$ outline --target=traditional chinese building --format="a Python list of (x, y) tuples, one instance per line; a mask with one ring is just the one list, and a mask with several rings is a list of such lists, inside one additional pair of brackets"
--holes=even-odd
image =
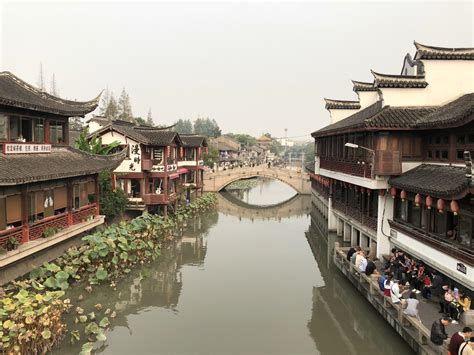
[(353, 89), (359, 100), (344, 100), (326, 99), (326, 108), (330, 111), (331, 124), (313, 133), (316, 148), (315, 165), (312, 181), (315, 204), (324, 205), (329, 227), (351, 244), (370, 248), (379, 256), (388, 253), (393, 246), (405, 251), (470, 289), (474, 288), (474, 275), (473, 212), (471, 180), (469, 152), (474, 152), (474, 124), (473, 120), (474, 86), (474, 48), (444, 48), (422, 45), (415, 42), (416, 52), (413, 60), (408, 54), (404, 59), (401, 74), (383, 74), (372, 70), (373, 82), (353, 81)]
[[(189, 184), (195, 184), (197, 189), (202, 189), (202, 149), (206, 144), (204, 137), (192, 136), (187, 137), (185, 144), (177, 133), (166, 128), (161, 128), (137, 126), (130, 122), (118, 121), (113, 121), (94, 133), (102, 138), (103, 144), (109, 144), (118, 140), (127, 151), (127, 156), (123, 161), (114, 171), (117, 183), (127, 194), (130, 202), (127, 208), (135, 210), (148, 210), (159, 213), (167, 214), (169, 205), (176, 208), (180, 198), (180, 194), (184, 191), (182, 182), (188, 181), (186, 175), (190, 180)], [(192, 175), (188, 168), (191, 167)]]
[(8, 248), (44, 237), (60, 235), (64, 238), (69, 238), (101, 224), (104, 220), (99, 211), (98, 174), (102, 170), (115, 168), (123, 158), (122, 153), (111, 156), (97, 156), (77, 150), (69, 146), (68, 118), (74, 116), (83, 116), (97, 107), (99, 97), (87, 102), (81, 102), (62, 99), (41, 91), (8, 72), (0, 72), (0, 246)]
[(208, 145), (207, 140), (204, 136), (180, 134), (182, 145), (180, 148), (180, 160), (178, 163), (178, 167), (187, 169), (186, 173), (181, 175), (181, 181), (182, 185), (185, 189), (186, 198), (189, 202), (193, 193), (197, 196), (199, 193), (202, 194), (204, 177), (204, 154), (207, 153)]

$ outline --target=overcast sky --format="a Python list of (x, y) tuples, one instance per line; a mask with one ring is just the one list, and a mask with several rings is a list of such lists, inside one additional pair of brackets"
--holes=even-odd
[(171, 123), (180, 118), (210, 117), (216, 119), (224, 132), (243, 132), (255, 135), (268, 132), (275, 136), (284, 136), (284, 128), (288, 128), (288, 136), (308, 135), (329, 122), (328, 112), (324, 108), (323, 98), (355, 99), (350, 79), (371, 81), (370, 69), (399, 74), (405, 53), (414, 53), (413, 40), (432, 45), (456, 47), (473, 45), (473, 6), (471, 2), (447, 2), (345, 3), (140, 3), (134, 2), (108, 3), (4, 3), (2, 15), (1, 69), (10, 71), (27, 81), (36, 84), (38, 80), (39, 63), (42, 62), (48, 86), (54, 71), (61, 96), (79, 100), (91, 99), (107, 86), (117, 97), (124, 86), (130, 95), (134, 115), (145, 117), (150, 106), (156, 123)]

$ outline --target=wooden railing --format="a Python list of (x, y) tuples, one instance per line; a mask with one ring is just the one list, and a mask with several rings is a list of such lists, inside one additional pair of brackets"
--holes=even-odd
[(465, 249), (463, 246), (444, 240), (439, 237), (420, 231), (416, 227), (412, 226), (408, 226), (397, 221), (389, 220), (390, 227), (395, 230), (403, 233), (410, 237), (419, 241), (433, 248), (442, 252), (447, 255), (451, 256), (469, 265), (474, 265), (474, 251)]
[(41, 220), (37, 221), (30, 225), (29, 230), (29, 239), (34, 240), (43, 237), (43, 232), (48, 228), (53, 228), (57, 230), (63, 229), (68, 226), (67, 213), (63, 213), (61, 214), (45, 218)]
[(95, 215), (96, 213), (96, 205), (94, 204), (91, 204), (84, 206), (79, 209), (74, 211), (72, 215), (73, 223), (74, 224), (80, 223)]
[(367, 227), (375, 231), (377, 230), (377, 217), (368, 216), (364, 213), (358, 209), (353, 207), (348, 206), (344, 203), (333, 199), (332, 204), (335, 209), (343, 213)]
[(366, 158), (358, 160), (329, 157), (320, 157), (320, 168), (328, 170), (341, 172), (347, 174), (367, 178), (371, 178), (375, 175), (385, 176), (396, 175), (400, 175), (402, 172), (402, 163), (400, 151), (379, 150), (374, 152), (373, 162), (369, 159)]
[(19, 227), (12, 228), (1, 231), (0, 232), (0, 246), (6, 248), (6, 245), (10, 237), (13, 237), (19, 242), (17, 243), (21, 243), (22, 237), (22, 228), (21, 226)]

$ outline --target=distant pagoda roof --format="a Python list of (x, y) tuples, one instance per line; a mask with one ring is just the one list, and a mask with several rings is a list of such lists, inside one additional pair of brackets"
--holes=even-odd
[(267, 136), (264, 134), (258, 138), (257, 141), (266, 141), (268, 142), (272, 140), (272, 139)]
[(357, 92), (358, 91), (377, 91), (377, 89), (374, 84), (374, 82), (365, 82), (352, 80), (353, 86), (353, 91)]
[(474, 60), (474, 48), (450, 48), (430, 46), (424, 45), (414, 41), (414, 44), (417, 50), (415, 57), (415, 60), (420, 59), (430, 59), (434, 60), (438, 59), (447, 60)]
[(125, 149), (114, 155), (95, 155), (70, 147), (53, 147), (51, 153), (19, 154), (8, 154), (0, 153), (0, 186), (21, 184), (58, 179), (89, 175), (98, 173), (103, 170), (113, 170), (122, 162), (126, 155)]
[(19, 108), (71, 117), (74, 116), (83, 116), (88, 113), (93, 111), (97, 108), (100, 98), (100, 94), (95, 98), (89, 101), (75, 101), (63, 99), (52, 95), (41, 90), (29, 84), (8, 71), (0, 72), (0, 105), (2, 105)]
[(332, 109), (360, 109), (361, 107), (359, 101), (345, 100), (340, 100), (324, 98), (324, 99), (326, 103), (325, 108), (329, 110)]
[(428, 84), (426, 81), (424, 76), (398, 75), (388, 74), (384, 74), (376, 72), (371, 70), (375, 80), (376, 87), (381, 88), (425, 88)]

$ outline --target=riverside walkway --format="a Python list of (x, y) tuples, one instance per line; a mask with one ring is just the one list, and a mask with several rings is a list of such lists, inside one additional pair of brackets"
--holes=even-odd
[[(437, 346), (430, 342), (430, 331), (432, 323), (442, 316), (438, 312), (438, 306), (429, 301), (422, 300), (418, 306), (420, 321), (403, 313), (403, 309), (400, 304), (393, 304), (390, 297), (384, 297), (382, 291), (380, 291), (378, 283), (378, 277), (370, 277), (362, 273), (357, 272), (355, 266), (348, 261), (346, 257), (349, 247), (340, 247), (336, 241), (335, 245), (333, 259), (334, 263), (339, 269), (359, 291), (372, 305), (409, 344), (414, 349), (417, 354), (428, 355), (439, 355), (448, 353), (448, 339), (443, 346)], [(462, 324), (452, 324), (445, 328), (449, 336), (462, 329)]]
[(219, 192), (232, 182), (243, 179), (255, 177), (265, 177), (275, 179), (287, 184), (293, 188), (298, 194), (309, 195), (311, 194), (311, 186), (309, 174), (308, 174), (300, 169), (273, 167), (267, 167), (267, 165), (258, 165), (254, 167), (238, 167), (222, 171), (212, 172), (206, 172), (204, 176), (204, 192)]

